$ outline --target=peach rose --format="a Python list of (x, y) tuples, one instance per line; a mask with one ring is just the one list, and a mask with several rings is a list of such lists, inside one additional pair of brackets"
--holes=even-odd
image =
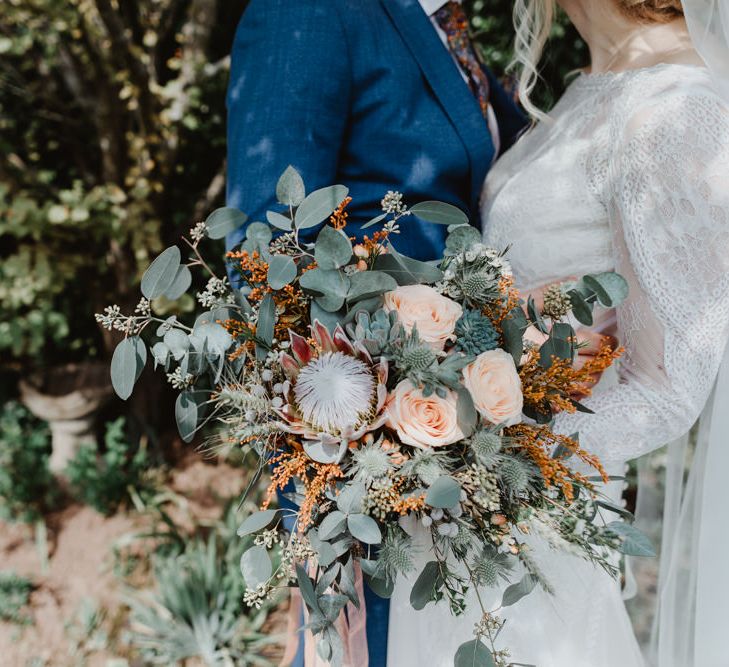
[(391, 428), (395, 429), (402, 443), (425, 449), (446, 446), (463, 439), (464, 435), (458, 426), (457, 411), (457, 393), (449, 391), (445, 398), (441, 398), (435, 393), (428, 397), (424, 397), (421, 390), (414, 387), (408, 379), (399, 383), (390, 395), (387, 409), (388, 423)]
[(523, 405), (523, 398), (521, 382), (512, 356), (503, 350), (498, 349), (482, 353), (470, 364), (463, 369), (464, 384), (472, 396), (476, 409), (486, 420), (497, 425), (513, 425), (520, 422)]
[(457, 303), (441, 295), (434, 289), (426, 285), (401, 286), (384, 295), (384, 309), (388, 312), (393, 310), (397, 312), (399, 321), (408, 333), (416, 326), (421, 340), (437, 351), (442, 350), (448, 341), (455, 338), (454, 331), (456, 323), (462, 314), (462, 307)]

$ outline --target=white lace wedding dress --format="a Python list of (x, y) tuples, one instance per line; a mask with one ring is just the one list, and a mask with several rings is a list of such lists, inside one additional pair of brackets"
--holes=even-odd
[[(560, 416), (556, 427), (564, 433), (580, 432), (582, 446), (598, 454), (611, 470), (620, 474), (626, 462), (666, 443), (688, 431), (706, 402), (726, 346), (729, 317), (729, 112), (713, 89), (704, 68), (680, 65), (663, 65), (618, 74), (582, 75), (575, 80), (551, 114), (552, 122), (540, 123), (495, 165), (486, 182), (483, 198), (485, 242), (497, 248), (511, 247), (510, 258), (518, 286), (524, 291), (573, 275), (617, 270), (631, 282), (630, 298), (617, 311), (617, 334), (627, 350), (619, 368), (619, 383), (603, 383), (587, 404), (597, 413)], [(511, 649), (513, 662), (548, 667), (638, 667), (644, 663), (621, 598), (620, 584), (587, 563), (549, 550), (546, 544), (535, 543), (533, 553), (557, 592), (553, 597), (539, 590), (503, 612), (506, 623), (498, 643)], [(412, 580), (398, 584), (391, 602), (388, 667), (451, 667), (457, 646), (473, 637), (473, 627), (482, 614), (475, 601), (461, 618), (453, 618), (446, 607), (431, 604), (419, 613), (408, 604)], [(421, 532), (418, 572), (428, 559), (426, 534)], [(487, 590), (485, 603), (498, 607), (499, 592)]]

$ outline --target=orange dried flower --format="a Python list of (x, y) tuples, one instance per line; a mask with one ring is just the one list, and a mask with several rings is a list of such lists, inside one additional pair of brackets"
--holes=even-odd
[(333, 488), (336, 480), (343, 478), (344, 474), (339, 466), (335, 464), (320, 464), (310, 459), (303, 450), (298, 443), (293, 443), (295, 448), (293, 452), (284, 452), (274, 457), (270, 461), (273, 466), (270, 483), (261, 509), (267, 509), (277, 489), (282, 490), (292, 478), (298, 478), (303, 482), (305, 489), (304, 500), (300, 508), (299, 515), (298, 530), (303, 531), (311, 524), (313, 509), (322, 499), (327, 489)]
[(574, 456), (596, 470), (605, 482), (610, 480), (599, 459), (595, 456), (580, 448), (579, 443), (570, 437), (554, 433), (548, 427), (520, 424), (505, 430), (507, 436), (514, 439), (516, 445), (524, 451), (539, 468), (547, 486), (555, 486), (561, 489), (567, 502), (572, 502), (574, 498), (574, 481), (588, 487), (592, 486), (586, 476), (572, 470), (561, 457), (553, 458), (552, 453), (556, 447), (561, 447)]
[(510, 314), (520, 303), (520, 293), (514, 286), (514, 280), (512, 276), (502, 276), (498, 285), (501, 296), (501, 301), (497, 304), (485, 306), (483, 312), (492, 322), (497, 331), (501, 332), (501, 324), (508, 318)]
[(335, 229), (340, 230), (345, 228), (347, 224), (348, 214), (345, 209), (352, 202), (352, 198), (348, 196), (343, 200), (339, 206), (330, 217), (330, 223)]
[(602, 374), (623, 352), (622, 348), (614, 349), (606, 342), (594, 357), (589, 358), (581, 368), (576, 368), (570, 359), (553, 358), (550, 368), (545, 368), (539, 364), (540, 352), (535, 349), (529, 351), (527, 358), (519, 373), (522, 383), (522, 390), (525, 406), (547, 415), (550, 411), (575, 413), (576, 409), (571, 397), (575, 395), (590, 396), (592, 390), (593, 376)]

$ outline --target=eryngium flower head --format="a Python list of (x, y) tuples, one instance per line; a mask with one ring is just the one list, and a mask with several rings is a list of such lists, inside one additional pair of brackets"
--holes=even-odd
[(281, 427), (289, 433), (302, 436), (304, 449), (314, 460), (324, 463), (339, 462), (346, 453), (349, 442), (362, 438), (365, 434), (382, 426), (385, 420), (386, 385), (389, 365), (382, 359), (377, 365), (362, 344), (352, 344), (341, 327), (337, 326), (332, 335), (318, 320), (311, 327), (315, 345), (311, 345), (302, 336), (290, 331), (291, 355), (282, 353), (281, 363), (290, 383), (285, 405), (278, 412), (285, 421)]
[(358, 449), (353, 454), (353, 461), (352, 468), (355, 472), (354, 479), (366, 483), (368, 483), (386, 476), (393, 467), (393, 462), (390, 452), (382, 446), (382, 439)]
[(471, 448), (477, 459), (486, 467), (490, 467), (496, 463), (499, 459), (498, 455), (502, 448), (502, 438), (497, 434), (486, 429), (480, 429), (475, 432), (468, 441)]

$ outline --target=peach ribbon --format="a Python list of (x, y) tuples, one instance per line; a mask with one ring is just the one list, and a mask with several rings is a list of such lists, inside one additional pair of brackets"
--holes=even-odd
[[(341, 667), (367, 667), (369, 662), (366, 629), (366, 614), (363, 577), (359, 563), (354, 562), (355, 579), (354, 583), (359, 602), (359, 609), (350, 601), (340, 614), (335, 624), (337, 630), (344, 643), (344, 659)], [(280, 667), (288, 667), (296, 657), (301, 636), (300, 626), (302, 609), (306, 620), (306, 611), (299, 588), (292, 588), (287, 625), (287, 643), (284, 655), (280, 663)], [(310, 630), (305, 630), (304, 635), (304, 667), (329, 667), (330, 663), (321, 659), (316, 650), (316, 639)]]

